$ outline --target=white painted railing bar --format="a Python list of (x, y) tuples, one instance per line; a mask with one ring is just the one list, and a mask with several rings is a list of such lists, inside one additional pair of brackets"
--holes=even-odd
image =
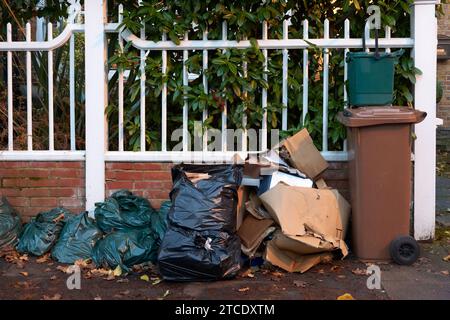
[[(263, 151), (267, 150), (267, 89), (263, 87), (262, 90), (262, 105), (263, 115), (262, 120), (261, 141), (261, 150)], [(263, 78), (267, 84), (268, 82), (268, 49), (261, 49), (264, 57), (263, 70), (264, 71)], [(267, 21), (264, 21), (262, 25), (262, 39), (267, 41), (268, 37), (268, 26)]]
[[(162, 151), (167, 151), (167, 78), (166, 80), (167, 74), (167, 51), (163, 49), (162, 54), (162, 72), (164, 79), (162, 84), (161, 101), (161, 147)], [(165, 41), (167, 36), (166, 33), (163, 33), (162, 40)]]
[[(207, 73), (208, 67), (208, 50), (204, 49), (202, 53), (202, 80), (204, 92), (207, 96), (209, 92), (208, 89), (208, 81), (206, 71)], [(207, 151), (208, 141), (207, 130), (204, 130), (203, 135), (202, 151)], [(204, 124), (208, 117), (208, 110), (207, 106), (205, 106), (202, 113), (202, 118), (203, 124)], [(208, 32), (206, 29), (203, 33), (203, 38), (202, 36), (203, 41), (207, 41), (208, 39)]]
[[(243, 111), (242, 124), (242, 128), (243, 132), (242, 137), (242, 151), (247, 151), (248, 147), (247, 139), (248, 137), (247, 124), (247, 116), (246, 111), (247, 113), (246, 107)], [(247, 80), (248, 74), (248, 65), (246, 61), (244, 59), (243, 66), (243, 78)], [(243, 94), (246, 100), (247, 96), (247, 92), (245, 88), (243, 90)], [(245, 37), (244, 40), (248, 40)]]
[[(227, 119), (228, 107), (226, 99), (224, 101), (221, 120), (222, 127), (221, 125), (222, 139), (222, 150), (223, 152), (227, 151)], [(222, 39), (223, 41), (227, 41), (228, 37), (228, 29), (227, 22), (223, 20), (222, 25)], [(225, 54), (226, 50), (221, 51)]]
[[(345, 85), (347, 81), (348, 77), (348, 64), (346, 60), (347, 54), (351, 51), (347, 48), (345, 48), (344, 51), (344, 108), (347, 108), (348, 100), (347, 86)], [(349, 40), (350, 36), (350, 22), (347, 18), (344, 23), (344, 38)], [(347, 150), (347, 141), (346, 139), (343, 143), (343, 151), (346, 152)]]
[[(287, 130), (288, 110), (288, 49), (283, 49), (282, 54), (283, 54), (282, 71), (282, 103), (283, 107), (282, 112), (282, 130)], [(286, 18), (283, 22), (283, 40), (288, 40), (288, 24), (289, 22)]]
[[(146, 54), (145, 50), (141, 49), (140, 52), (140, 151), (142, 152), (146, 150), (146, 108), (145, 104), (146, 100), (146, 73), (145, 69), (146, 59)], [(145, 40), (145, 26), (143, 26), (140, 31), (141, 39)]]
[[(124, 151), (124, 73), (123, 68), (120, 67), (118, 77), (118, 149), (120, 152)], [(119, 48), (122, 53), (124, 49), (124, 45), (122, 37), (119, 32), (118, 37)], [(123, 20), (123, 6), (121, 3), (119, 6), (119, 25)]]
[[(131, 162), (182, 162), (201, 161), (209, 163), (216, 162), (232, 163), (234, 161), (234, 157), (237, 153), (243, 160), (250, 154), (256, 154), (259, 152), (249, 151), (245, 152), (239, 151), (228, 151), (224, 152), (208, 151), (192, 151), (188, 152), (180, 151), (169, 151), (167, 152), (155, 151), (137, 152), (129, 151), (120, 152), (114, 151), (107, 151), (105, 154), (105, 161), (120, 162), (126, 161)], [(321, 152), (322, 156), (328, 161), (348, 161), (348, 154), (338, 151), (328, 151), (326, 152)]]
[[(304, 124), (308, 111), (308, 95), (309, 89), (308, 84), (309, 78), (308, 80), (309, 74), (309, 63), (308, 58), (309, 60), (309, 53), (307, 48), (303, 49), (303, 94), (302, 105), (303, 103), (302, 112), (302, 124)], [(305, 19), (303, 22), (303, 38), (308, 40), (309, 36), (309, 27), (308, 20)]]
[[(322, 130), (322, 151), (328, 151), (328, 101), (329, 79), (329, 49), (326, 47), (323, 51), (323, 117), (322, 121), (323, 125)], [(324, 25), (324, 38), (327, 39), (329, 38), (329, 20), (325, 18)]]
[[(391, 39), (391, 30), (390, 26), (386, 26), (385, 29), (385, 38), (387, 39)], [(392, 52), (390, 51), (392, 50), (388, 47), (387, 46), (385, 51), (388, 53)]]
[[(125, 40), (132, 43), (135, 48), (146, 50), (212, 50), (219, 48), (228, 49), (244, 49), (253, 47), (250, 40), (243, 40), (239, 41), (233, 40), (209, 40), (205, 42), (201, 40), (195, 40), (181, 41), (178, 45), (171, 41), (157, 42), (147, 40), (143, 41), (125, 29), (122, 33)], [(354, 38), (348, 39), (339, 38), (335, 39), (309, 39), (307, 43), (304, 39), (296, 39), (280, 40), (276, 39), (256, 40), (260, 49), (278, 50), (283, 49), (303, 49), (311, 47), (311, 44), (319, 48), (340, 49), (351, 48), (356, 49), (362, 47), (362, 38)], [(413, 39), (407, 38), (394, 38), (388, 39), (380, 38), (378, 47), (383, 48), (389, 47), (394, 48), (411, 48), (415, 45)], [(367, 39), (366, 44), (367, 48), (375, 48), (375, 39)]]
[[(32, 141), (32, 72), (31, 55), (31, 51), (26, 51), (26, 79), (27, 111), (27, 148), (30, 152), (33, 148)], [(31, 27), (30, 23), (26, 23), (26, 40), (28, 43), (31, 42)]]
[(69, 52), (69, 77), (70, 95), (69, 99), (70, 109), (70, 147), (72, 151), (76, 150), (75, 122), (75, 36), (73, 33), (70, 39)]
[[(12, 76), (12, 52), (8, 50), (7, 55), (7, 81), (8, 103), (8, 150), (13, 151), (13, 99)], [(12, 39), (12, 30), (11, 25), (9, 22), (7, 25), (7, 42), (11, 43)]]
[(370, 52), (369, 47), (367, 44), (368, 39), (370, 39), (370, 26), (368, 22), (368, 20), (365, 25), (364, 31), (364, 35), (366, 42), (366, 52)]
[[(48, 54), (48, 112), (49, 134), (49, 149), (50, 151), (54, 150), (54, 116), (53, 93), (53, 51), (49, 49)], [(48, 31), (48, 39), (50, 42), (53, 38), (53, 27), (52, 23), (48, 23), (47, 29)]]
[[(183, 151), (186, 152), (188, 151), (188, 147), (189, 143), (188, 138), (189, 131), (188, 124), (188, 117), (189, 113), (188, 110), (189, 104), (188, 106), (187, 89), (189, 82), (187, 65), (188, 55), (188, 50), (184, 50), (183, 53), (183, 109), (183, 128), (182, 126), (183, 134), (182, 133), (183, 141), (182, 143), (183, 147)], [(186, 32), (184, 36), (185, 41), (189, 40), (188, 39), (188, 33)]]

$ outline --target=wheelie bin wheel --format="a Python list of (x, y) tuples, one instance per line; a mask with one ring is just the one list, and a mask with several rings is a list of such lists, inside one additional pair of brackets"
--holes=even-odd
[(390, 245), (390, 254), (394, 262), (400, 265), (410, 265), (414, 263), (418, 258), (420, 254), (420, 248), (417, 242), (413, 237), (409, 236), (399, 236), (392, 241)]

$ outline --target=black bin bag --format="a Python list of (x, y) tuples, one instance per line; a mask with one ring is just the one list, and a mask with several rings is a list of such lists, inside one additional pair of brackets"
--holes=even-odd
[(25, 225), (20, 235), (19, 243), (16, 248), (20, 253), (29, 253), (39, 257), (51, 250), (51, 249), (58, 239), (61, 231), (65, 223), (72, 215), (69, 211), (63, 208), (56, 208), (49, 211), (40, 213), (35, 217), (32, 218), (29, 223)]
[(188, 165), (182, 164), (172, 168), (173, 189), (170, 194), (172, 205), (168, 214), (168, 229), (163, 239), (158, 256), (158, 263), (160, 272), (165, 280), (180, 281), (203, 281), (224, 279), (234, 277), (240, 268), (240, 241), (236, 233), (237, 190), (242, 178), (242, 167), (235, 165)]
[(0, 250), (8, 246), (15, 246), (17, 243), (19, 234), (20, 234), (22, 224), (19, 216), (16, 211), (12, 208), (6, 198), (2, 197), (0, 200)]
[(91, 258), (94, 245), (102, 236), (102, 231), (98, 228), (93, 219), (89, 218), (88, 213), (84, 212), (69, 219), (62, 230), (59, 238), (52, 250), (52, 258), (61, 263), (67, 263), (71, 264), (80, 259), (84, 260)]

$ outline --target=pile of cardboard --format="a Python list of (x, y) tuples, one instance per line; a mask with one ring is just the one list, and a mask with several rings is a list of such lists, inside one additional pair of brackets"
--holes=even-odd
[(333, 254), (338, 253), (343, 259), (349, 252), (344, 241), (350, 213), (350, 206), (337, 190), (330, 189), (320, 176), (329, 166), (315, 146), (307, 130), (303, 130), (282, 142), (278, 147), (257, 158), (249, 158), (244, 165), (244, 185), (239, 189), (238, 222), (238, 234), (241, 239), (243, 253), (251, 258), (260, 254), (267, 261), (290, 272), (304, 272), (319, 263), (333, 259)]

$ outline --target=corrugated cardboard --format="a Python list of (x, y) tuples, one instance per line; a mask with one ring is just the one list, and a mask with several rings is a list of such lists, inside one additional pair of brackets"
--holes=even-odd
[(264, 239), (271, 233), (276, 229), (272, 226), (274, 223), (274, 221), (270, 219), (258, 219), (249, 214), (248, 213), (245, 217), (243, 222), (237, 233), (241, 240), (242, 247), (242, 251), (249, 256), (252, 257)]
[(240, 227), (242, 223), (245, 214), (246, 208), (245, 210), (245, 205), (248, 200), (249, 196), (249, 188), (245, 186), (240, 186), (238, 189), (238, 197), (237, 212), (236, 217), (237, 215), (236, 228), (237, 231)]
[(279, 156), (286, 158), (285, 159), (288, 163), (296, 168), (313, 180), (328, 168), (328, 164), (314, 144), (306, 128), (294, 135), (288, 138), (281, 143), (281, 148), (285, 148), (288, 153), (287, 158), (282, 151)]
[(265, 259), (274, 265), (279, 267), (289, 272), (305, 272), (314, 266), (320, 263), (326, 263), (332, 261), (332, 255), (330, 252), (326, 252), (314, 254), (304, 255), (297, 254), (293, 252), (282, 250), (278, 248), (270, 241), (267, 246), (265, 254)]
[(250, 248), (254, 246), (266, 229), (273, 225), (274, 221), (270, 219), (257, 219), (251, 215), (247, 214), (241, 226), (238, 231), (238, 235), (240, 236), (242, 244), (247, 247)]
[(348, 254), (348, 250), (344, 240), (350, 213), (350, 207), (343, 197), (342, 198), (336, 190), (322, 190), (310, 188), (294, 187), (281, 183), (260, 196), (262, 203), (276, 222), (280, 225), (282, 232), (287, 238), (298, 241), (303, 244), (295, 251), (300, 254), (309, 254), (312, 252), (321, 252), (339, 249), (344, 257)]

